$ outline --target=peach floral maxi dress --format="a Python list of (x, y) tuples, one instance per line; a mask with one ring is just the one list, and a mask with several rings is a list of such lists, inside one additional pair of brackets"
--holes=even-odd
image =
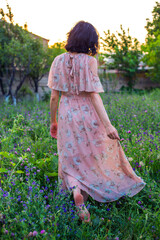
[(96, 111), (87, 92), (104, 92), (98, 75), (93, 72), (90, 67), (95, 58), (83, 53), (74, 54), (66, 52), (56, 57), (53, 62), (49, 73), (48, 86), (51, 88), (62, 92), (59, 104), (58, 113), (58, 121), (57, 144), (59, 158), (58, 163), (59, 167), (58, 174), (60, 180), (62, 180), (62, 185), (63, 189), (69, 189), (74, 186), (78, 186), (82, 190), (89, 194), (94, 200), (101, 202), (109, 202), (114, 201), (125, 195), (131, 197), (139, 192), (145, 186), (145, 182), (135, 174), (118, 140), (113, 140), (108, 137), (105, 128)]

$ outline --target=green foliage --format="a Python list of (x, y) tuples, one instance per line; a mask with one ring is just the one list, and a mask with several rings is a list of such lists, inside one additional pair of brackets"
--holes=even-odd
[[(3, 95), (5, 94), (11, 97), (13, 100), (17, 98), (17, 94), (25, 82), (28, 77), (32, 87), (35, 93), (38, 93), (39, 82), (42, 78), (49, 70), (51, 64), (55, 57), (60, 54), (64, 52), (64, 43), (56, 43), (49, 48), (44, 47), (42, 41), (39, 39), (34, 39), (27, 30), (27, 26), (25, 23), (25, 30), (17, 24), (13, 24), (13, 15), (10, 8), (7, 4), (8, 13), (4, 13), (3, 9), (0, 10), (1, 17), (0, 26), (0, 76), (1, 88)], [(15, 91), (12, 90), (16, 80), (20, 80), (18, 84)], [(18, 75), (18, 79), (16, 79), (17, 73)]]
[(56, 43), (49, 48), (48, 51), (48, 60), (50, 65), (56, 56), (61, 54), (65, 52), (66, 50), (64, 48), (65, 43), (63, 42), (58, 42)]
[(52, 46), (48, 48), (44, 48), (42, 44), (39, 40), (35, 39), (33, 45), (33, 52), (34, 54), (32, 59), (33, 59), (31, 66), (31, 71), (29, 75), (30, 79), (33, 81), (34, 91), (37, 92), (38, 92), (38, 83), (47, 72), (49, 71), (51, 64), (56, 56), (60, 54), (65, 52), (65, 51), (63, 47), (64, 44), (62, 43), (56, 43)]
[[(159, 235), (160, 217), (159, 206), (160, 202), (159, 197), (160, 158), (159, 149), (159, 123), (160, 109), (159, 104), (160, 94), (160, 90), (157, 89), (149, 93), (144, 90), (142, 94), (114, 93), (116, 94), (106, 93), (101, 94), (106, 110), (112, 123), (118, 130), (121, 140), (121, 144), (130, 162), (136, 173), (142, 177), (147, 184), (143, 190), (132, 198), (122, 198), (114, 202), (108, 203), (99, 203), (90, 198), (86, 205), (91, 213), (91, 223), (87, 224), (80, 222), (78, 218), (71, 193), (67, 191), (61, 191), (61, 186), (57, 185), (58, 161), (58, 157), (56, 144), (56, 140), (51, 138), (49, 133), (50, 117), (49, 102), (21, 102), (16, 109), (13, 105), (7, 105), (3, 104), (0, 113), (0, 175), (1, 179), (0, 194), (0, 239), (27, 239), (29, 233), (38, 232), (34, 239), (66, 239), (77, 240), (82, 239), (86, 240), (90, 239), (105, 240), (130, 240), (149, 239), (159, 240)], [(42, 235), (41, 230), (46, 230)]]
[(120, 27), (121, 29), (121, 33), (117, 33), (117, 37), (114, 33), (111, 34), (109, 29), (108, 32), (103, 32), (105, 33), (105, 37), (100, 39), (104, 40), (102, 41), (105, 54), (104, 55), (105, 57), (113, 59), (113, 61), (107, 64), (108, 67), (112, 69), (116, 69), (123, 72), (128, 79), (128, 84), (130, 88), (132, 88), (134, 84), (134, 77), (138, 69), (141, 53), (140, 49), (139, 42), (136, 38), (132, 38), (129, 34), (129, 28), (127, 34), (126, 31), (122, 28), (122, 24)]
[(154, 39), (154, 36), (158, 36), (159, 35), (160, 27), (160, 3), (158, 2), (156, 2), (156, 4), (153, 9), (152, 13), (153, 17), (153, 19), (151, 22), (147, 17), (146, 21), (147, 19), (147, 23), (146, 27), (145, 27), (148, 33), (147, 32), (147, 37), (149, 38), (153, 37)]
[(105, 63), (104, 60), (104, 54), (100, 53), (98, 55), (98, 59), (99, 65), (101, 65)]
[[(40, 51), (37, 51), (42, 48), (38, 41), (32, 38), (29, 33), (17, 24), (15, 26), (13, 23), (13, 15), (9, 6), (8, 7), (8, 13), (4, 14), (2, 9), (1, 12), (2, 18), (0, 22), (0, 58), (1, 72), (1, 76), (3, 80), (3, 84), (6, 83), (7, 89), (7, 95), (13, 97), (11, 98), (16, 98), (18, 92), (22, 86), (29, 74), (32, 70), (34, 66), (35, 61), (37, 54), (40, 58)], [(16, 88), (15, 92), (13, 92), (13, 86), (16, 80), (17, 72), (19, 77), (19, 82)], [(9, 22), (6, 21), (5, 16), (8, 16)], [(36, 49), (35, 45), (39, 45)]]
[(46, 48), (44, 47), (42, 42), (38, 39), (32, 39), (32, 46), (31, 50), (33, 54), (32, 55), (32, 59), (30, 69), (29, 77), (31, 81), (31, 85), (33, 88), (35, 93), (38, 93), (39, 82), (42, 78), (49, 70), (50, 65), (48, 53), (49, 52), (48, 48)]
[(24, 84), (21, 88), (18, 93), (18, 98), (21, 98), (22, 99), (27, 96), (33, 97), (33, 93), (30, 88), (27, 84)]
[(146, 27), (145, 27), (148, 33), (147, 34), (146, 40), (145, 44), (142, 45), (142, 50), (143, 50), (145, 54), (143, 60), (150, 68), (149, 73), (146, 75), (150, 76), (153, 81), (155, 81), (159, 82), (160, 80), (160, 62), (159, 58), (160, 54), (160, 3), (156, 2), (156, 6), (154, 7), (152, 12), (153, 18), (152, 22), (148, 19), (147, 18), (147, 23)]

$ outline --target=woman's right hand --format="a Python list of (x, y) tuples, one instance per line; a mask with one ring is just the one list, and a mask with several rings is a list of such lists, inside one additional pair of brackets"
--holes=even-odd
[(112, 139), (118, 139), (120, 142), (120, 136), (119, 138), (118, 132), (114, 126), (110, 125), (106, 130), (107, 130), (107, 136)]
[(53, 138), (57, 139), (57, 129), (58, 127), (57, 122), (55, 122), (51, 124), (50, 127), (50, 134), (52, 137)]

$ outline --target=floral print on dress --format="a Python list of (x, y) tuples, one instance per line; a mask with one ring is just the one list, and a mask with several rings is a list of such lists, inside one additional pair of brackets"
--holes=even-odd
[(118, 140), (113, 140), (108, 137), (104, 126), (99, 117), (92, 103), (91, 98), (88, 92), (102, 92), (104, 91), (100, 81), (98, 75), (93, 74), (90, 68), (90, 63), (93, 59), (93, 57), (83, 54), (77, 54), (73, 55), (69, 53), (64, 53), (55, 58), (54, 60), (49, 74), (48, 85), (51, 88), (62, 92), (58, 110), (58, 124), (57, 143), (59, 158), (58, 162), (59, 166), (58, 171), (59, 178), (64, 189), (69, 189), (74, 186), (78, 186), (81, 189), (86, 192), (94, 199), (100, 202), (109, 202), (114, 201), (125, 195), (131, 197), (139, 192), (145, 186), (145, 182), (134, 172)]

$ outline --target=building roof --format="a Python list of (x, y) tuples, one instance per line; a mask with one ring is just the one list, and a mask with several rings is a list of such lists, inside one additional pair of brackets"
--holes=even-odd
[(48, 43), (50, 40), (38, 35), (31, 32), (29, 32), (29, 33), (37, 38), (40, 38), (47, 41)]

